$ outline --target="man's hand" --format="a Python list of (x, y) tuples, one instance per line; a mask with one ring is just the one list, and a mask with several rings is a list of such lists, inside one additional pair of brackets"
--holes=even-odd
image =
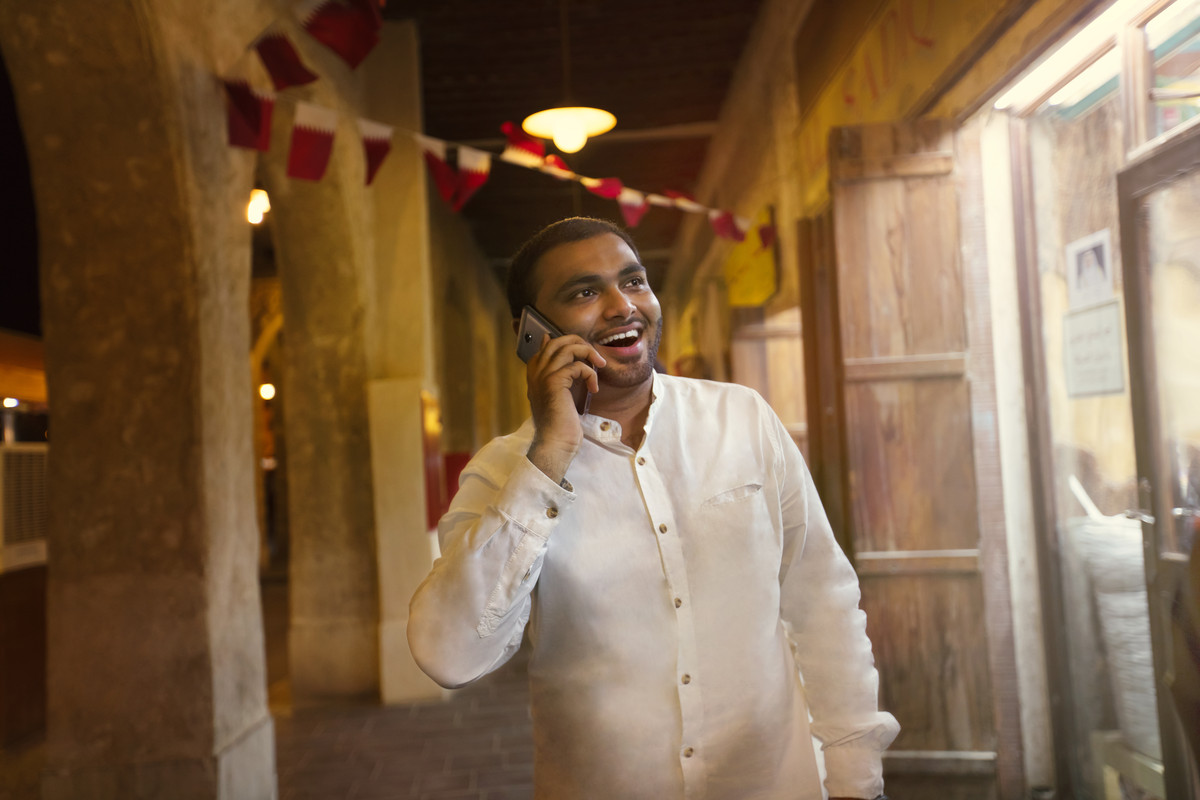
[(577, 379), (586, 381), (590, 393), (599, 390), (597, 370), (606, 363), (604, 358), (582, 338), (576, 335), (566, 335), (552, 339), (548, 335), (543, 338), (542, 348), (527, 364), (527, 389), (535, 430), (534, 438), (527, 455), (530, 461), (555, 482), (561, 482), (582, 441), (582, 427), (572, 394), (572, 385)]

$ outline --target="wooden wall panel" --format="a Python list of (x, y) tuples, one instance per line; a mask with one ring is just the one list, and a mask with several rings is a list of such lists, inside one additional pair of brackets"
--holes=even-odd
[(881, 675), (880, 704), (901, 720), (902, 730), (891, 749), (902, 751), (990, 751), (996, 747), (985, 628), (979, 623), (983, 597), (978, 574), (922, 575), (916, 576), (863, 577), (863, 606), (868, 618), (868, 629)]
[(856, 549), (861, 551), (931, 550), (973, 548), (978, 546), (976, 490), (967, 386), (960, 377), (928, 380), (850, 383), (845, 390), (852, 518)]

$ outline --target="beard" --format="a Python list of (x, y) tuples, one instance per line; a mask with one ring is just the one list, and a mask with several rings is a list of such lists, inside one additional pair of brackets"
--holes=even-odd
[(647, 347), (644, 358), (635, 363), (626, 365), (614, 361), (599, 370), (599, 376), (601, 383), (620, 388), (628, 388), (637, 386), (649, 380), (653, 372), (661, 340), (663, 321), (661, 316), (657, 321), (652, 338), (647, 340)]

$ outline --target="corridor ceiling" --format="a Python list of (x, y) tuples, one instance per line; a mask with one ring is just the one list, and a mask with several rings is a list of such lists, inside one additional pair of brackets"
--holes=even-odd
[[(562, 0), (566, 2), (571, 96), (575, 104), (597, 106), (615, 113), (618, 127), (563, 158), (579, 174), (595, 178), (618, 177), (626, 186), (645, 191), (693, 191), (724, 99), (761, 3), (755, 0)], [(564, 103), (561, 0), (531, 0), (519, 3), (478, 0), (389, 0), (383, 12), (386, 19), (415, 21), (420, 41), (425, 134), (498, 153), (505, 145), (500, 126), (510, 120), (518, 124), (527, 114)], [(494, 159), (490, 179), (461, 212), (485, 254), (499, 270), (524, 240), (543, 225), (571, 214), (602, 216), (623, 224), (616, 202), (596, 197), (579, 185)], [(652, 276), (661, 275), (685, 211), (652, 207), (633, 232)]]

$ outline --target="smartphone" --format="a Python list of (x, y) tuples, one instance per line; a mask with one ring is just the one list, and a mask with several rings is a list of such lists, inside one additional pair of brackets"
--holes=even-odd
[[(559, 329), (530, 305), (526, 305), (522, 311), (518, 328), (517, 354), (526, 364), (541, 348), (545, 335), (555, 338), (563, 335)], [(581, 415), (586, 414), (590, 405), (590, 394), (585, 380), (576, 380), (571, 388), (577, 411)]]

